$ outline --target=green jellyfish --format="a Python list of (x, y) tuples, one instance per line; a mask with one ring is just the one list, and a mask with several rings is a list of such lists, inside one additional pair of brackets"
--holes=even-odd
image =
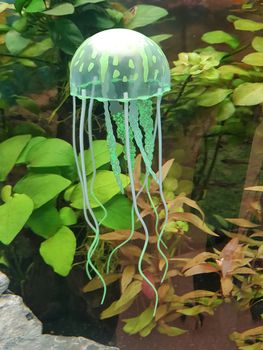
[[(158, 303), (158, 293), (152, 282), (148, 279), (143, 270), (143, 258), (149, 244), (149, 231), (137, 205), (138, 198), (143, 191), (147, 193), (156, 215), (158, 222), (158, 214), (150, 195), (149, 186), (149, 177), (159, 185), (159, 194), (165, 210), (165, 219), (158, 235), (157, 245), (159, 253), (163, 257), (165, 264), (162, 281), (165, 277), (168, 269), (168, 261), (164, 252), (165, 246), (162, 240), (163, 233), (168, 219), (168, 211), (162, 188), (162, 152), (161, 103), (162, 95), (170, 89), (170, 71), (168, 62), (161, 48), (152, 40), (138, 32), (126, 29), (110, 29), (96, 34), (86, 40), (77, 50), (72, 60), (70, 70), (70, 91), (73, 98), (73, 145), (77, 168), (83, 194), (83, 200), (84, 216), (87, 223), (94, 232), (95, 237), (87, 253), (86, 271), (90, 278), (90, 269), (94, 271), (101, 280), (104, 290), (102, 304), (106, 294), (106, 285), (102, 275), (93, 262), (92, 258), (100, 240), (100, 226), (103, 221), (98, 222), (91, 207), (89, 195), (103, 208), (106, 218), (107, 212), (94, 193), (94, 183), (96, 176), (96, 167), (92, 144), (92, 115), (94, 99), (104, 104), (105, 125), (107, 132), (107, 141), (111, 159), (111, 165), (121, 192), (125, 192), (120, 178), (121, 168), (116, 152), (116, 138), (120, 139), (124, 146), (133, 204), (132, 215), (132, 226), (129, 238), (113, 250), (109, 257), (107, 267), (109, 272), (111, 259), (118, 249), (132, 239), (134, 232), (135, 214), (140, 223), (145, 235), (144, 245), (138, 263), (138, 271), (155, 293), (155, 314)], [(141, 154), (145, 166), (146, 172), (144, 181), (139, 191), (135, 190), (133, 174), (134, 161), (137, 151)], [(93, 171), (89, 192), (87, 188), (84, 153), (84, 131), (86, 124)], [(81, 99), (81, 110), (79, 124), (79, 142), (80, 164), (78, 160), (76, 134), (76, 98)], [(158, 142), (158, 173), (153, 172), (152, 165), (156, 138)], [(155, 118), (153, 116), (153, 101), (156, 101)], [(86, 112), (87, 101), (89, 101), (88, 111)], [(158, 223), (155, 230), (158, 231)]]

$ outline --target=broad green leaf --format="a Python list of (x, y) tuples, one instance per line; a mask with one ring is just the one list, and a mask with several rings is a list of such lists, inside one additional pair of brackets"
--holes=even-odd
[(45, 6), (44, 0), (31, 0), (27, 6), (26, 7), (26, 12), (31, 13), (42, 12), (44, 11), (46, 7)]
[(15, 194), (13, 198), (9, 200), (4, 204), (0, 206), (0, 241), (6, 245), (10, 244), (21, 230), (27, 221), (33, 210), (33, 203), (31, 199), (27, 195), (21, 194)]
[(216, 105), (224, 100), (232, 91), (233, 90), (221, 88), (208, 88), (206, 91), (197, 98), (197, 103), (199, 106), (206, 107), (210, 107)]
[(26, 28), (27, 24), (27, 17), (25, 16), (21, 17), (18, 18), (20, 19), (18, 19), (12, 23), (12, 25), (13, 29), (19, 32), (21, 32)]
[[(97, 141), (93, 141), (93, 149), (96, 167), (97, 169), (101, 167), (101, 166), (105, 164), (110, 163), (110, 154), (108, 145), (107, 141), (103, 140), (95, 140)], [(90, 149), (89, 149), (84, 152), (85, 156), (85, 162), (86, 174), (88, 175), (92, 173), (93, 172), (92, 165), (92, 159)], [(121, 155), (123, 151), (123, 146), (117, 143), (116, 146), (116, 152), (117, 156)]]
[(218, 70), (220, 74), (223, 79), (231, 80), (232, 79), (234, 75), (249, 76), (249, 74), (246, 70), (234, 65), (224, 65), (220, 67), (219, 66)]
[(259, 52), (254, 52), (256, 53), (251, 53), (245, 56), (241, 61), (247, 64), (255, 66), (263, 66), (263, 53)]
[(174, 35), (172, 34), (162, 34), (158, 35), (155, 35), (150, 37), (150, 39), (151, 39), (158, 44), (162, 43), (161, 42), (166, 40), (172, 37)]
[(8, 174), (12, 169), (16, 162), (20, 154), (25, 147), (29, 141), (31, 137), (30, 135), (19, 135), (8, 139), (0, 144), (0, 157), (1, 161), (0, 172), (0, 181), (4, 181), (6, 178)]
[(73, 225), (77, 223), (77, 217), (76, 213), (71, 209), (73, 208), (68, 207), (64, 207), (59, 211), (59, 215), (61, 220), (63, 224), (63, 225), (68, 226)]
[(6, 185), (2, 187), (1, 192), (1, 197), (2, 201), (6, 203), (7, 202), (12, 199), (12, 186), (10, 185)]
[(58, 212), (53, 203), (46, 203), (48, 204), (42, 206), (34, 211), (30, 217), (27, 223), (27, 224), (33, 232), (43, 237), (44, 238), (48, 238), (55, 234), (62, 225), (62, 221)]
[[(108, 202), (105, 206), (107, 213), (107, 217), (103, 220), (102, 224), (103, 226), (117, 230), (126, 229), (130, 229), (132, 225), (131, 214), (132, 206), (131, 202), (128, 198), (123, 195), (117, 195)], [(99, 221), (104, 217), (104, 212), (101, 208), (97, 208), (93, 211), (95, 215)]]
[(147, 5), (141, 4), (142, 5), (137, 5), (135, 8), (135, 15), (130, 18), (132, 19), (128, 22), (126, 27), (130, 29), (133, 29), (145, 26), (153, 23), (166, 16), (167, 16), (168, 12), (164, 8), (156, 6), (151, 5)]
[[(103, 286), (100, 279), (96, 276), (87, 284), (82, 289), (84, 293), (90, 292), (99, 289), (103, 287)], [(103, 275), (104, 280), (106, 285), (109, 285), (115, 282), (121, 278), (121, 274), (120, 273), (116, 274), (118, 273), (114, 274)]]
[(43, 12), (45, 15), (58, 16), (62, 16), (69, 15), (74, 13), (74, 7), (71, 3), (63, 2), (65, 3), (61, 4), (54, 6), (54, 7)]
[(36, 57), (40, 56), (53, 47), (54, 45), (51, 39), (49, 38), (47, 38), (39, 42), (33, 44), (28, 47), (21, 53), (23, 56), (32, 57)]
[(141, 337), (145, 337), (149, 335), (154, 328), (155, 328), (157, 324), (155, 321), (151, 321), (153, 322), (149, 322), (151, 323), (149, 324), (143, 329), (139, 332), (139, 333)]
[(104, 0), (76, 0), (74, 4), (75, 7), (81, 6), (87, 4), (92, 4), (106, 1)]
[(153, 319), (153, 308), (151, 307), (149, 307), (138, 316), (133, 318), (123, 320), (126, 324), (123, 328), (124, 331), (129, 334), (135, 334), (139, 332), (149, 325)]
[(18, 32), (14, 30), (10, 30), (5, 36), (5, 43), (8, 50), (11, 54), (16, 55), (18, 54), (28, 46), (31, 42), (31, 40), (27, 38), (25, 38)]
[(124, 294), (122, 294), (119, 300), (114, 302), (105, 310), (101, 313), (101, 319), (103, 319), (111, 317), (116, 315), (130, 307), (131, 304), (140, 292), (142, 288), (142, 285), (141, 281), (133, 281), (127, 288)]
[(237, 38), (230, 34), (220, 30), (216, 30), (218, 31), (213, 31), (205, 33), (202, 37), (201, 39), (205, 42), (211, 44), (220, 44), (224, 43), (229, 45), (230, 47), (234, 49), (238, 47), (239, 45), (239, 41)]
[(252, 42), (252, 46), (255, 50), (259, 52), (263, 52), (263, 37), (256, 36), (256, 38), (255, 36)]
[(233, 100), (236, 106), (251, 106), (263, 103), (263, 83), (246, 83), (239, 85), (234, 91), (233, 96)]
[(187, 332), (187, 331), (176, 327), (168, 326), (169, 325), (162, 323), (164, 324), (159, 325), (157, 329), (159, 333), (168, 335), (169, 336), (178, 336), (183, 334)]
[(46, 138), (41, 136), (37, 136), (32, 138), (31, 139), (21, 153), (16, 161), (16, 164), (22, 164), (27, 162), (27, 159), (28, 153), (33, 146), (40, 143), (45, 140), (46, 140)]
[(218, 106), (216, 112), (216, 120), (219, 121), (223, 121), (229, 119), (235, 112), (235, 107), (231, 100), (224, 100), (226, 101), (222, 101)]
[(263, 23), (261, 22), (257, 22), (252, 20), (239, 18), (237, 17), (238, 19), (234, 21), (234, 25), (235, 29), (239, 30), (255, 32), (263, 29)]
[(76, 239), (74, 233), (68, 228), (64, 226), (53, 236), (42, 243), (40, 247), (40, 254), (46, 263), (52, 267), (55, 272), (62, 276), (67, 276), (71, 269), (74, 258), (76, 247)]
[(82, 34), (78, 27), (71, 20), (64, 18), (60, 18), (56, 20), (49, 23), (51, 35), (52, 39), (56, 46), (69, 55), (73, 55), (84, 39)]
[(21, 12), (22, 9), (27, 2), (28, 4), (28, 0), (15, 0), (15, 7), (18, 12)]
[(28, 167), (51, 167), (70, 166), (74, 166), (74, 158), (72, 146), (64, 140), (56, 138), (53, 138), (45, 140), (40, 143), (35, 144), (29, 151), (27, 157)]
[(61, 192), (68, 187), (71, 183), (69, 180), (61, 176), (54, 174), (32, 174), (34, 175), (29, 175), (23, 178), (17, 182), (13, 190), (18, 193), (23, 193), (29, 196), (33, 200), (35, 208), (39, 208), (40, 207), (55, 197)]
[[(94, 183), (94, 193), (99, 201), (103, 204), (107, 202), (117, 194), (121, 191), (116, 181), (114, 173), (110, 171), (102, 170), (97, 172), (96, 177)], [(81, 184), (79, 183), (74, 189), (72, 193), (70, 198), (71, 202), (71, 206), (78, 209), (83, 209), (83, 202)], [(91, 207), (93, 208), (100, 207), (96, 200), (92, 196), (90, 190), (91, 183), (92, 179), (91, 175), (87, 180), (87, 185)], [(129, 177), (125, 175), (121, 174), (120, 176), (124, 189), (129, 183)]]

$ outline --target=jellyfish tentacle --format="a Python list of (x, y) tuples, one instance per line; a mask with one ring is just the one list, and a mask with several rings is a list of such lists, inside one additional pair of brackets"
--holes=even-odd
[[(86, 170), (85, 166), (84, 145), (84, 133), (85, 115), (85, 111), (82, 110), (80, 120), (79, 136), (80, 144), (80, 156), (81, 164), (82, 180), (83, 180), (81, 184), (84, 198), (85, 198), (84, 202), (94, 222), (94, 228), (95, 237), (88, 252), (87, 257), (87, 265), (91, 267), (101, 281), (103, 288), (103, 294), (102, 298), (101, 303), (103, 303), (106, 295), (107, 287), (103, 277), (94, 265), (92, 261), (92, 257), (93, 253), (97, 246), (99, 241), (99, 225), (90, 204), (88, 192), (87, 187)], [(94, 99), (91, 97), (89, 106), (88, 119), (92, 113)], [(85, 94), (85, 90), (82, 90), (82, 102), (86, 106)], [(92, 130), (88, 130), (90, 135), (91, 131)]]
[(132, 131), (134, 135), (134, 138), (138, 147), (140, 151), (148, 172), (149, 172), (156, 182), (158, 183), (158, 179), (152, 169), (151, 164), (151, 163), (145, 150), (143, 144), (143, 136), (139, 126), (139, 120), (138, 115), (139, 117), (138, 109), (136, 101), (131, 101), (130, 104), (130, 116), (129, 120)]
[(156, 113), (157, 126), (158, 140), (158, 164), (159, 190), (161, 199), (164, 207), (165, 215), (164, 221), (161, 230), (157, 243), (158, 250), (163, 258), (165, 262), (165, 267), (163, 275), (161, 282), (163, 282), (167, 274), (169, 264), (168, 260), (166, 256), (163, 252), (160, 245), (161, 245), (162, 239), (168, 220), (168, 207), (164, 196), (162, 182), (163, 184), (162, 167), (162, 137), (161, 116), (161, 101), (162, 97), (160, 93), (157, 98)]
[(114, 173), (117, 183), (120, 189), (122, 194), (124, 193), (124, 190), (120, 176), (121, 172), (120, 164), (118, 158), (116, 149), (117, 149), (116, 141), (112, 126), (110, 114), (108, 101), (104, 101), (104, 107), (105, 121), (107, 133), (107, 141), (109, 149), (110, 156), (112, 169)]
[(155, 295), (155, 302), (154, 311), (153, 315), (155, 315), (157, 310), (158, 302), (158, 293), (154, 285), (147, 277), (144, 273), (142, 269), (142, 265), (143, 259), (149, 243), (149, 234), (148, 229), (139, 211), (137, 203), (132, 168), (130, 154), (130, 148), (129, 125), (129, 108), (128, 95), (127, 91), (124, 95), (124, 114), (125, 136), (125, 140), (127, 156), (128, 170), (129, 175), (130, 179), (130, 184), (133, 201), (134, 209), (136, 214), (138, 218), (141, 223), (145, 233), (145, 239), (141, 254), (139, 258), (138, 269), (140, 274), (147, 283), (152, 289)]

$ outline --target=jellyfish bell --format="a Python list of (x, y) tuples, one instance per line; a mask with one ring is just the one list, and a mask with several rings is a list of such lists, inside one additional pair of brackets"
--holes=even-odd
[[(71, 95), (81, 98), (85, 90), (85, 96), (89, 98), (94, 98), (100, 101), (111, 100), (115, 100), (122, 101), (126, 100), (123, 94), (128, 93), (127, 99), (146, 99), (160, 95), (170, 90), (170, 72), (167, 60), (161, 49), (154, 41), (140, 33), (127, 29), (112, 29), (100, 32), (89, 38), (79, 47), (74, 56), (71, 63), (70, 85)], [(94, 92), (92, 97), (92, 90), (94, 87)]]
[[(92, 114), (94, 99), (103, 103), (108, 146), (110, 155), (112, 168), (121, 192), (124, 192), (121, 176), (121, 169), (116, 150), (116, 136), (124, 146), (133, 205), (132, 214), (132, 226), (129, 237), (112, 251), (108, 259), (107, 268), (109, 272), (111, 259), (118, 249), (131, 240), (135, 231), (135, 214), (140, 223), (145, 235), (144, 244), (138, 262), (138, 269), (140, 274), (153, 290), (155, 294), (154, 315), (158, 304), (158, 292), (143, 270), (143, 259), (149, 243), (149, 231), (137, 205), (137, 199), (144, 190), (147, 194), (156, 216), (156, 222), (157, 248), (165, 263), (162, 281), (165, 277), (168, 269), (168, 259), (163, 251), (165, 247), (162, 238), (168, 218), (168, 211), (162, 188), (162, 141), (161, 118), (161, 99), (163, 94), (170, 90), (170, 71), (168, 62), (161, 48), (152, 40), (138, 32), (127, 29), (110, 29), (96, 34), (84, 41), (73, 56), (70, 68), (70, 92), (73, 97), (73, 148), (79, 177), (83, 194), (83, 207), (84, 217), (87, 223), (95, 233), (95, 237), (88, 251), (86, 269), (90, 278), (90, 268), (96, 273), (104, 287), (102, 303), (106, 294), (106, 285), (103, 277), (93, 262), (93, 255), (98, 245), (100, 237), (100, 225), (103, 221), (98, 222), (90, 204), (91, 196), (103, 210), (106, 218), (107, 212), (94, 193), (94, 184), (96, 176), (96, 165), (92, 142)], [(150, 194), (149, 185), (149, 175), (158, 184), (160, 196), (165, 212), (165, 219), (158, 233), (158, 214)], [(146, 168), (145, 180), (139, 191), (136, 192), (133, 176), (134, 162), (137, 148), (141, 154)], [(86, 121), (88, 137), (93, 171), (89, 189), (87, 189), (87, 184), (84, 151), (84, 133)], [(76, 136), (76, 98), (81, 99), (81, 111), (79, 123), (79, 162), (78, 158)], [(157, 175), (152, 168), (152, 164), (156, 137), (158, 141), (158, 170)], [(156, 115), (153, 119), (153, 102), (156, 98)], [(88, 110), (85, 106), (89, 100)]]

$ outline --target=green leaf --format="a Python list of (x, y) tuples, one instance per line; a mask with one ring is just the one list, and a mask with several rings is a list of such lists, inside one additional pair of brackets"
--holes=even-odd
[[(97, 169), (101, 167), (101, 166), (110, 162), (110, 154), (107, 141), (103, 140), (96, 140), (98, 141), (93, 141), (93, 149), (96, 166)], [(92, 159), (90, 150), (89, 149), (84, 152), (85, 162), (86, 174), (88, 175), (92, 173), (93, 172), (92, 165)], [(117, 143), (116, 144), (116, 153), (118, 157), (123, 151), (123, 146)]]
[(23, 56), (32, 57), (36, 57), (40, 56), (50, 49), (54, 47), (52, 40), (49, 38), (47, 38), (30, 46), (25, 49), (22, 53)]
[(0, 172), (0, 181), (4, 181), (9, 173), (12, 169), (15, 164), (17, 159), (22, 151), (29, 141), (31, 137), (30, 135), (19, 135), (8, 139), (0, 144), (0, 157), (1, 161)]
[(263, 53), (257, 52), (255, 53), (251, 53), (245, 56), (242, 60), (242, 62), (246, 63), (246, 64), (254, 66), (263, 66)]
[(23, 194), (19, 195), (15, 194), (13, 198), (6, 203), (0, 206), (0, 240), (3, 244), (7, 245), (11, 243), (23, 227), (27, 221), (33, 210), (33, 203), (31, 199), (27, 196)]
[(103, 2), (106, 0), (76, 0), (74, 5), (75, 7), (82, 6), (82, 5), (96, 3)]
[[(102, 170), (97, 172), (96, 178), (94, 182), (94, 192), (98, 200), (103, 204), (107, 202), (117, 194), (121, 191), (116, 181), (114, 173), (110, 171)], [(71, 206), (78, 209), (83, 209), (83, 202), (81, 184), (79, 183), (74, 189), (72, 193), (70, 198), (71, 202)], [(91, 195), (90, 188), (92, 177), (90, 176), (87, 181), (87, 186), (89, 194), (90, 203), (92, 208), (95, 208), (99, 206), (98, 204)], [(129, 183), (129, 177), (125, 175), (121, 174), (120, 176), (124, 189)]]
[(126, 289), (124, 294), (122, 294), (119, 300), (114, 302), (105, 310), (101, 313), (101, 319), (103, 319), (111, 317), (116, 315), (123, 311), (127, 310), (133, 301), (140, 292), (142, 288), (142, 284), (141, 281), (133, 281)]
[(71, 209), (73, 208), (68, 207), (64, 207), (59, 211), (60, 218), (62, 221), (63, 225), (68, 226), (73, 225), (77, 223), (77, 217), (76, 213)]
[[(108, 202), (105, 206), (107, 213), (107, 217), (102, 221), (103, 226), (117, 230), (130, 229), (132, 225), (131, 214), (132, 206), (131, 202), (128, 198), (123, 195), (117, 195)], [(93, 211), (96, 217), (100, 222), (104, 216), (104, 211), (100, 208), (97, 208)]]
[(204, 93), (197, 98), (197, 104), (200, 106), (206, 107), (210, 107), (215, 105), (223, 101), (223, 100), (233, 91), (229, 89), (217, 88), (208, 88)]
[[(26, 12), (30, 13), (43, 12), (45, 9), (45, 4), (43, 0), (31, 0), (29, 4), (30, 5), (24, 6), (26, 7)], [(25, 3), (23, 4), (25, 5)]]
[(168, 335), (169, 336), (178, 336), (183, 334), (187, 332), (187, 331), (176, 327), (172, 327), (167, 325), (163, 323), (164, 324), (159, 325), (157, 329), (159, 333)]
[(62, 221), (58, 212), (53, 203), (46, 203), (48, 204), (42, 206), (38, 209), (34, 210), (27, 223), (31, 230), (38, 235), (42, 236), (44, 238), (48, 238), (55, 234), (62, 225)]
[(75, 162), (74, 163), (74, 158), (72, 146), (67, 142), (61, 139), (55, 138), (50, 138), (52, 139), (47, 139), (39, 143), (37, 143), (28, 151), (27, 160), (29, 167), (51, 167), (70, 166), (74, 166)]
[(199, 305), (194, 306), (189, 308), (179, 309), (175, 311), (184, 315), (191, 316), (195, 316), (202, 313), (207, 313), (211, 315), (213, 315), (213, 309), (205, 306)]
[(31, 42), (31, 40), (23, 37), (20, 33), (14, 30), (10, 30), (5, 36), (5, 43), (8, 50), (11, 54), (16, 55), (26, 48)]
[(149, 325), (153, 319), (153, 309), (152, 307), (148, 307), (147, 309), (138, 316), (133, 318), (123, 320), (126, 324), (123, 328), (124, 331), (129, 334), (135, 334), (139, 332)]
[(74, 6), (70, 3), (66, 3), (65, 1), (65, 3), (57, 5), (50, 9), (43, 12), (45, 15), (58, 16), (63, 16), (71, 14), (73, 14), (75, 9), (74, 10)]
[(55, 197), (61, 192), (69, 186), (71, 182), (63, 177), (55, 174), (32, 174), (34, 175), (29, 175), (23, 178), (17, 182), (13, 190), (18, 193), (23, 193), (29, 196), (33, 200), (35, 208), (39, 208), (40, 207)]
[(236, 49), (239, 45), (239, 41), (237, 38), (230, 34), (220, 30), (216, 30), (218, 31), (213, 31), (205, 33), (202, 37), (201, 39), (205, 42), (211, 44), (220, 44), (224, 43), (229, 45), (231, 48)]
[(23, 17), (21, 17), (12, 23), (12, 25), (13, 29), (17, 31), (17, 32), (21, 32), (26, 29), (27, 23), (27, 17), (25, 16)]
[(217, 107), (216, 114), (216, 120), (219, 121), (223, 121), (229, 119), (235, 112), (235, 107), (231, 100), (224, 100), (226, 101), (222, 101)]
[(263, 83), (246, 83), (239, 85), (234, 91), (233, 96), (233, 100), (236, 106), (251, 106), (263, 103)]
[(71, 269), (74, 258), (76, 247), (76, 239), (74, 233), (70, 229), (66, 227), (62, 227), (56, 234), (42, 243), (40, 247), (40, 254), (46, 263), (52, 267), (55, 272), (62, 276), (67, 276)]
[(155, 35), (150, 37), (150, 39), (151, 39), (158, 44), (162, 43), (161, 42), (166, 40), (174, 36), (172, 35), (174, 34), (162, 34), (158, 35)]
[(73, 55), (84, 39), (80, 30), (70, 19), (60, 18), (56, 20), (49, 23), (51, 34), (52, 39), (56, 46), (69, 55)]
[(137, 5), (135, 8), (135, 14), (132, 18), (128, 23), (126, 27), (130, 29), (133, 29), (145, 26), (153, 23), (166, 16), (167, 16), (168, 12), (164, 8), (156, 6), (150, 5), (146, 5), (140, 4), (142, 5)]
[(237, 17), (238, 19), (234, 21), (234, 25), (235, 29), (239, 30), (255, 32), (263, 29), (263, 23), (254, 21), (252, 20), (239, 18)]
[(246, 70), (234, 65), (224, 65), (220, 67), (219, 66), (218, 70), (222, 79), (232, 80), (234, 76), (234, 75), (249, 76), (249, 74)]
[(6, 185), (2, 187), (1, 192), (1, 197), (2, 201), (6, 203), (7, 202), (12, 199), (12, 186), (10, 185)]
[(16, 164), (22, 164), (27, 162), (27, 157), (30, 150), (33, 146), (40, 143), (45, 140), (46, 140), (46, 138), (41, 136), (37, 136), (32, 138), (31, 139), (27, 144), (26, 146), (21, 153), (16, 161)]
[(252, 46), (255, 50), (259, 52), (263, 52), (263, 37), (256, 36), (256, 38), (255, 36), (252, 42)]
[(22, 12), (21, 11), (26, 3), (28, 3), (28, 0), (15, 0), (15, 7), (18, 12)]

